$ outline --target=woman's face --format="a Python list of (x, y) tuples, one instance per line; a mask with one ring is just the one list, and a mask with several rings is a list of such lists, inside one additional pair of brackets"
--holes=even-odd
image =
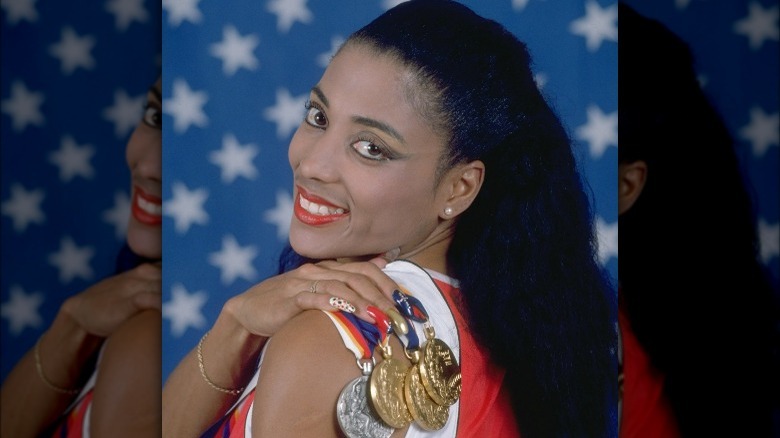
[(420, 251), (440, 223), (439, 217), (446, 194), (436, 186), (435, 173), (443, 147), (443, 139), (433, 131), (403, 97), (410, 91), (409, 73), (394, 60), (359, 46), (352, 45), (344, 48), (328, 67), (320, 81), (312, 90), (307, 114), (291, 141), (288, 154), (294, 177), (294, 211), (290, 231), (291, 246), (300, 254), (317, 259), (372, 256), (399, 247), (402, 254)]
[(126, 158), (131, 174), (131, 213), (128, 224), (127, 239), (129, 246), (136, 254), (149, 258), (161, 258), (161, 173), (161, 82), (159, 78), (147, 93), (147, 102), (142, 119), (136, 127), (126, 146)]

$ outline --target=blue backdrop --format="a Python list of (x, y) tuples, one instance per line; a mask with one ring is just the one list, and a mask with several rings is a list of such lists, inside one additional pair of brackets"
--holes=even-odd
[(123, 241), (129, 213), (130, 176), (124, 157), (125, 144), (141, 116), (147, 90), (159, 75), (161, 6), (150, 0), (82, 0), (63, 2), (36, 2), (32, 0), (3, 0), (0, 19), (2, 47), (1, 123), (2, 171), (0, 192), (2, 272), (0, 283), (2, 358), (2, 379), (49, 325), (64, 299), (113, 273), (115, 257)]
[[(286, 156), (289, 139), (303, 117), (305, 101), (311, 87), (320, 79), (329, 57), (344, 38), (397, 2), (386, 0), (325, 1), (321, 0), (236, 0), (227, 8), (223, 2), (163, 0), (164, 251), (163, 310), (164, 378), (213, 323), (227, 298), (242, 292), (274, 271), (278, 253), (285, 243), (291, 214), (292, 178)], [(537, 82), (565, 123), (575, 143), (575, 152), (590, 187), (600, 229), (602, 258), (611, 275), (616, 278), (617, 227), (616, 195), (617, 129), (617, 6), (613, 0), (506, 0), (489, 2), (473, 0), (464, 2), (481, 15), (498, 20), (527, 43), (534, 58)]]

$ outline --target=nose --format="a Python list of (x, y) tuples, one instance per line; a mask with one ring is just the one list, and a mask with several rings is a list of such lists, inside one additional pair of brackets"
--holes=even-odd
[(300, 177), (326, 183), (338, 181), (338, 174), (341, 144), (335, 131), (328, 130), (320, 131), (311, 131), (307, 126), (301, 126), (291, 140), (289, 151), (289, 159), (294, 172)]
[(157, 182), (161, 182), (162, 174), (161, 139), (160, 132), (144, 126), (140, 122), (128, 142), (126, 148), (126, 153), (128, 165), (134, 178), (151, 180)]

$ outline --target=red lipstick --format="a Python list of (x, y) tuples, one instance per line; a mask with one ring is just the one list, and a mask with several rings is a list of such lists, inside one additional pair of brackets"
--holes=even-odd
[(139, 222), (144, 224), (153, 226), (160, 225), (162, 221), (161, 208), (162, 210), (162, 199), (156, 196), (151, 195), (145, 192), (139, 186), (134, 186), (133, 194), (133, 198), (131, 201), (131, 212), (133, 217)]

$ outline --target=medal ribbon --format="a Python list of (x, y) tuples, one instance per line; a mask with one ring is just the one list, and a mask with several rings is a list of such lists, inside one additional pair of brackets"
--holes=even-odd
[(370, 360), (373, 356), (373, 351), (379, 343), (386, 342), (387, 334), (382, 334), (378, 328), (374, 325), (359, 319), (352, 314), (342, 311), (335, 312), (329, 311), (325, 312), (335, 323), (343, 339), (345, 344), (355, 355), (358, 360), (363, 359)]

